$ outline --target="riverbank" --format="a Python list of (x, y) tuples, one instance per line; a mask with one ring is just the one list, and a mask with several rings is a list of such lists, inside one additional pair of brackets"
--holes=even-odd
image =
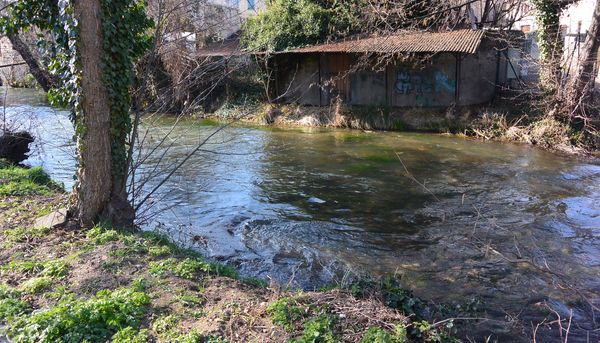
[(264, 125), (280, 127), (316, 127), (343, 128), (364, 130), (403, 131), (454, 134), (487, 141), (514, 142), (538, 146), (544, 149), (570, 155), (599, 156), (600, 136), (584, 135), (571, 129), (567, 125), (547, 116), (537, 113), (535, 109), (530, 109), (525, 105), (502, 103), (492, 107), (478, 106), (459, 108), (395, 109), (387, 107), (368, 106), (364, 107), (349, 107), (340, 102), (335, 103), (328, 107), (316, 107), (296, 105), (281, 105), (258, 102), (250, 105), (246, 104), (227, 103), (213, 113), (198, 113), (197, 117), (225, 121), (236, 120), (256, 125)]
[(434, 325), (418, 319), (417, 308), (420, 302), (390, 279), (383, 282), (363, 282), (346, 289), (335, 288), (313, 292), (292, 291), (278, 285), (255, 279), (240, 279), (232, 268), (208, 262), (195, 252), (177, 247), (165, 236), (150, 232), (130, 232), (118, 230), (105, 223), (89, 230), (35, 227), (35, 219), (65, 206), (68, 197), (40, 168), (26, 169), (2, 165), (0, 171), (0, 233), (2, 248), (0, 252), (0, 327), (12, 342), (88, 341), (93, 342), (284, 342), (292, 340), (299, 342), (442, 342), (454, 341), (447, 335), (453, 321), (441, 321)]

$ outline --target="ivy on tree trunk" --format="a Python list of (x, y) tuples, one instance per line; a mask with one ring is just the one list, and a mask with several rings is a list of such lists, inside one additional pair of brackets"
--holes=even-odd
[(50, 71), (60, 77), (58, 86), (49, 90), (48, 97), (53, 104), (71, 107), (77, 142), (79, 166), (76, 185), (73, 193), (72, 216), (85, 226), (89, 226), (101, 219), (107, 219), (118, 225), (133, 225), (134, 211), (129, 202), (125, 187), (129, 168), (126, 143), (131, 132), (130, 106), (131, 100), (130, 91), (133, 81), (134, 65), (150, 46), (151, 38), (146, 32), (153, 24), (145, 13), (145, 3), (140, 0), (21, 0), (8, 5), (8, 14), (0, 19), (0, 30), (6, 34), (14, 34), (31, 26), (36, 26), (42, 30), (51, 31), (54, 41), (46, 43), (47, 55), (51, 58)]

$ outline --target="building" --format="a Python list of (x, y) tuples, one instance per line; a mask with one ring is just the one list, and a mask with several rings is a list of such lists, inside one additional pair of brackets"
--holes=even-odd
[(228, 38), (240, 31), (243, 23), (248, 17), (256, 14), (261, 10), (265, 8), (266, 4), (265, 0), (208, 0), (207, 3), (200, 6), (199, 10), (197, 23), (199, 23), (198, 32), (202, 32), (204, 37), (214, 41), (223, 40)]
[[(482, 30), (467, 29), (444, 32), (410, 32), (385, 36), (351, 39), (275, 53), (267, 57), (272, 71), (273, 85), (270, 90), (276, 102), (318, 106), (325, 106), (340, 100), (347, 105), (402, 107), (441, 107), (474, 105), (487, 103), (494, 99), (499, 84), (507, 84), (509, 63), (505, 54), (506, 49)], [(222, 57), (226, 58), (243, 55), (235, 41), (217, 43), (200, 51), (198, 56), (208, 58)]]
[[(566, 8), (562, 13), (560, 17), (560, 27), (562, 39), (564, 40), (564, 66), (566, 71), (575, 68), (577, 63), (580, 49), (585, 40), (593, 18), (596, 0), (579, 0)], [(520, 60), (521, 77), (526, 81), (538, 82), (540, 53), (536, 37), (538, 26), (535, 16), (535, 9), (534, 5), (530, 3), (526, 3), (520, 9), (518, 20), (514, 22), (513, 28), (521, 31), (525, 34), (526, 38), (523, 48), (523, 53)]]
[(487, 38), (484, 31), (471, 29), (445, 32), (413, 32), (395, 35), (348, 40), (303, 48), (276, 54), (272, 58), (275, 83), (274, 98), (285, 103), (296, 103), (305, 105), (326, 106), (339, 99), (347, 105), (401, 107), (439, 107), (464, 106), (488, 103), (495, 98), (498, 84), (507, 82), (507, 61), (495, 40)]

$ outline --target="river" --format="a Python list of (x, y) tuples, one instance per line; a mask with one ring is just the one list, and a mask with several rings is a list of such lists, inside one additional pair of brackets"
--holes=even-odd
[[(211, 259), (235, 265), (242, 275), (272, 279), (291, 286), (309, 289), (347, 280), (349, 275), (364, 274), (379, 276), (395, 273), (406, 287), (427, 301), (452, 305), (479, 304), (480, 311), (469, 315), (487, 320), (469, 320), (461, 329), (461, 335), (481, 341), (489, 335), (501, 342), (531, 341), (533, 328), (546, 317), (552, 321), (556, 316), (544, 308), (545, 304), (567, 319), (573, 309), (569, 342), (599, 341), (600, 337), (596, 308), (600, 307), (600, 164), (558, 155), (525, 145), (486, 142), (435, 134), (314, 129), (273, 129), (236, 125), (220, 131), (167, 181), (140, 212), (143, 228), (164, 230), (182, 244), (191, 244)], [(7, 112), (11, 118), (21, 117), (39, 139), (27, 164), (43, 166), (51, 176), (71, 189), (75, 170), (73, 132), (67, 112), (51, 109), (36, 92), (9, 90)], [(139, 156), (147, 157), (136, 174), (136, 180), (160, 172), (140, 188), (143, 195), (205, 138), (219, 128), (213, 123), (195, 120), (160, 119), (147, 119), (142, 130), (145, 146)], [(559, 341), (558, 330), (539, 328), (538, 341)], [(163, 144), (146, 156), (161, 140)]]

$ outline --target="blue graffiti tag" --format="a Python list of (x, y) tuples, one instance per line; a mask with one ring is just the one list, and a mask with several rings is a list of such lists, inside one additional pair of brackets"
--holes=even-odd
[(396, 80), (394, 86), (397, 92), (404, 95), (410, 95), (414, 93), (418, 95), (447, 92), (454, 93), (456, 88), (454, 80), (450, 79), (443, 71), (434, 71), (433, 76), (434, 82), (431, 77), (427, 77), (427, 75), (419, 72), (411, 72), (403, 70), (396, 74)]
[(449, 79), (449, 78), (444, 72), (440, 71), (436, 71), (435, 74), (435, 87), (436, 93), (440, 93), (443, 91), (454, 93), (456, 89), (455, 83), (454, 81)]
[(402, 94), (410, 94), (412, 90), (411, 77), (409, 73), (405, 71), (402, 71), (397, 73), (397, 79), (396, 77), (395, 87), (398, 92)]

